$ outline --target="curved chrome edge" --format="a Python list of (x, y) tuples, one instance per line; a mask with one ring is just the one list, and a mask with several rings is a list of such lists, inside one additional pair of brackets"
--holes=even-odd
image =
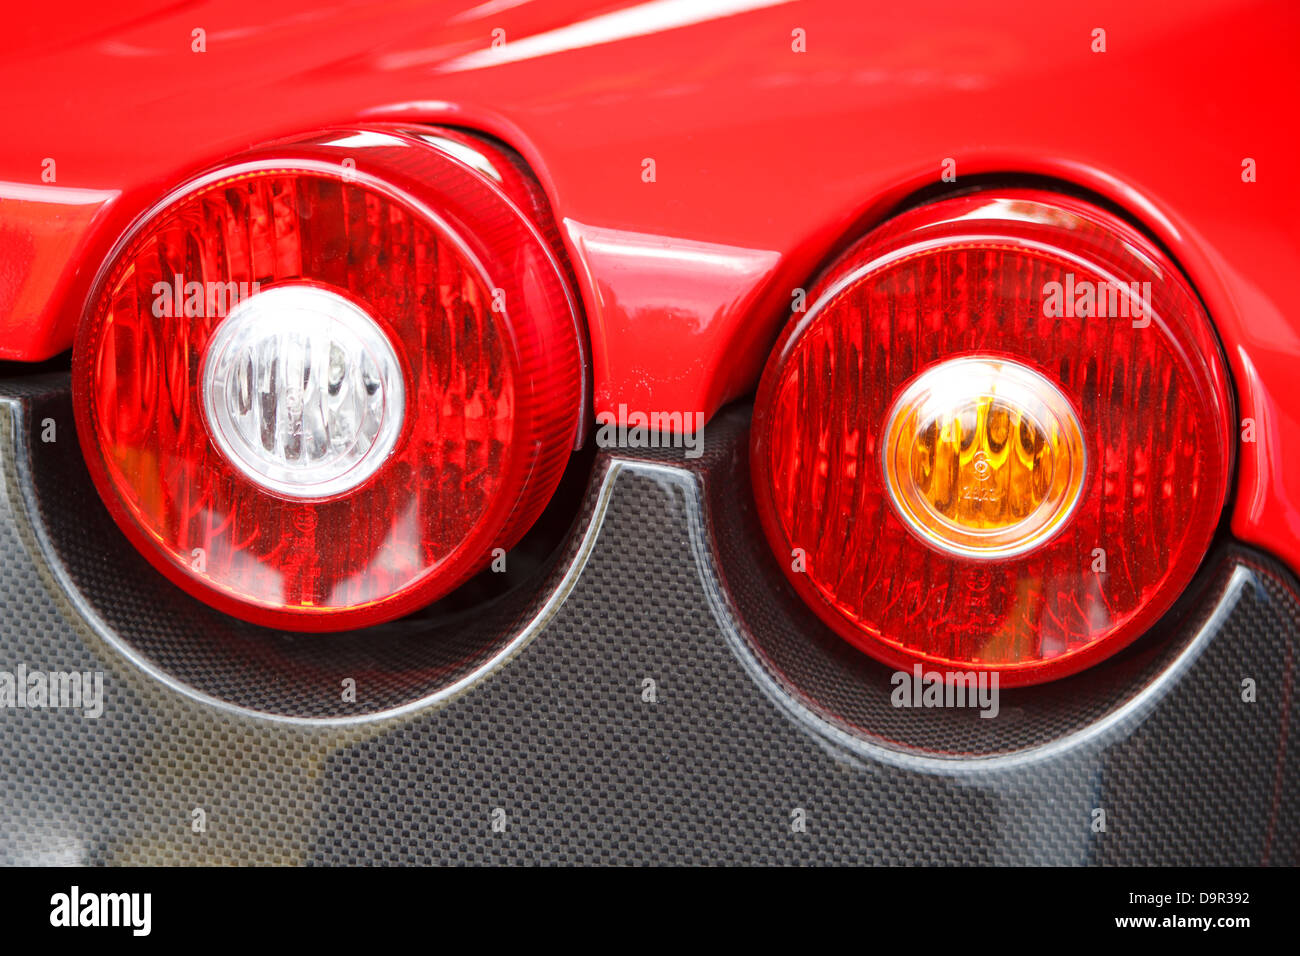
[(762, 692), (795, 723), (838, 758), (848, 758), (922, 773), (970, 777), (1017, 769), (1111, 740), (1134, 728), (1193, 665), (1255, 577), (1247, 567), (1235, 568), (1213, 612), (1178, 656), (1130, 700), (1087, 727), (1046, 744), (1013, 753), (978, 757), (938, 757), (882, 746), (851, 733), (815, 711), (784, 689), (765, 667), (744, 635), (738, 610), (726, 593), (714, 565), (713, 552), (705, 527), (701, 476), (695, 471), (666, 464), (614, 457), (606, 459), (588, 522), (564, 572), (543, 604), (507, 645), (475, 669), (447, 687), (413, 701), (373, 713), (340, 717), (295, 717), (260, 711), (223, 701), (172, 677), (115, 635), (75, 585), (44, 530), (34, 498), (29, 445), (18, 440), (27, 422), (27, 409), (21, 401), (0, 399), (11, 407), (13, 432), (9, 435), (19, 495), (32, 534), (44, 562), (76, 612), (96, 636), (139, 671), (183, 697), (230, 715), (267, 723), (312, 728), (348, 728), (387, 722), (447, 705), (516, 657), (558, 613), (586, 566), (599, 537), (616, 482), (625, 471), (679, 487), (684, 495), (691, 553), (706, 601), (730, 651)]
[(703, 520), (704, 515), (700, 475), (666, 467), (638, 463), (638, 469), (666, 470), (685, 476), (683, 483), (687, 485), (689, 537), (701, 583), (715, 619), (729, 647), (757, 685), (793, 721), (841, 756), (848, 756), (916, 772), (950, 776), (977, 776), (1018, 769), (1107, 742), (1132, 731), (1194, 664), (1238, 602), (1244, 590), (1255, 581), (1249, 568), (1236, 566), (1214, 610), (1184, 649), (1153, 679), (1125, 703), (1080, 730), (1044, 744), (1006, 754), (965, 757), (941, 757), (887, 747), (861, 738), (821, 715), (787, 691), (764, 666), (743, 631), (740, 614), (718, 578)]
[(28, 527), (41, 553), (41, 558), (75, 611), (90, 629), (92, 633), (137, 670), (181, 696), (230, 715), (266, 723), (314, 728), (345, 728), (383, 723), (446, 705), (495, 672), (519, 654), (558, 612), (584, 569), (598, 539), (616, 479), (626, 462), (612, 458), (601, 477), (588, 523), (559, 581), (533, 616), (506, 645), (473, 670), (446, 687), (407, 703), (370, 713), (337, 717), (297, 717), (263, 711), (224, 701), (171, 676), (116, 635), (75, 584), (48, 537), (33, 496), (33, 476), (30, 460), (30, 444), (19, 439), (29, 427), (27, 406), (13, 398), (0, 398), (0, 404), (10, 405), (13, 432), (9, 437), (19, 496)]

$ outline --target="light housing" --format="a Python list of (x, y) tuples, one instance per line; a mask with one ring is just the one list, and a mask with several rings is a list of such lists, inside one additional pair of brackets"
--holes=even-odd
[(540, 220), (541, 196), (506, 150), (456, 131), (373, 127), (331, 130), (262, 147), (186, 182), (138, 220), (110, 256), (96, 281), (74, 350), (73, 388), (79, 435), (92, 478), (117, 523), (153, 564), (179, 585), (223, 611), (260, 624), (302, 630), (339, 630), (393, 619), (443, 596), (517, 542), (549, 501), (582, 430), (585, 378), (580, 318), (561, 254)]
[[(904, 212), (866, 236), (836, 261), (808, 293), (808, 311), (792, 315), (768, 362), (756, 398), (751, 437), (751, 475), (762, 525), (775, 555), (799, 594), (827, 624), (863, 650), (893, 667), (909, 670), (917, 663), (944, 672), (998, 672), (1001, 686), (1031, 684), (1072, 674), (1122, 649), (1152, 626), (1186, 587), (1206, 553), (1224, 506), (1232, 467), (1232, 401), (1224, 360), (1208, 318), (1183, 276), (1152, 241), (1120, 218), (1086, 201), (1038, 190), (996, 190), (943, 200)], [(1017, 423), (1021, 460), (977, 459), (980, 443), (1002, 455)]]

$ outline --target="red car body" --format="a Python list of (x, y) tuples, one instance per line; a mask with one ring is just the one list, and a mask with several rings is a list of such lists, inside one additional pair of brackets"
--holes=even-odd
[(1300, 212), (1290, 167), (1298, 148), (1293, 106), (1300, 87), (1300, 10), (1287, 3), (1204, 0), (1154, 9), (1114, 1), (1083, 10), (1035, 4), (939, 2), (862, 7), (851, 2), (528, 0), (278, 4), (223, 0), (208, 5), (75, 3), (56, 33), (41, 6), (13, 10), (0, 53), (6, 144), (0, 152), (0, 358), (37, 362), (69, 349), (92, 280), (109, 249), (139, 214), (185, 176), (261, 142), (332, 124), (397, 120), (459, 125), (494, 134), (524, 155), (546, 190), (576, 269), (590, 329), (595, 412), (631, 407), (713, 411), (752, 389), (792, 299), (831, 257), (905, 198), (952, 172), (961, 178), (997, 174), (1051, 177), (1109, 199), (1164, 244), (1198, 290), (1222, 339), (1235, 383), (1238, 413), (1254, 434), (1241, 445), (1231, 517), (1232, 533), (1300, 568), (1300, 467), (1300, 348)]

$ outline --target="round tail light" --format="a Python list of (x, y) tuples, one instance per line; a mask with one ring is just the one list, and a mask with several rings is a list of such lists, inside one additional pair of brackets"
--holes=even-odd
[(396, 129), (335, 130), (262, 148), (187, 182), (139, 220), (111, 255), (97, 281), (74, 350), (73, 386), (79, 432), (92, 477), (114, 518), (141, 551), (172, 580), (215, 607), (257, 623), (302, 630), (334, 630), (390, 620), (445, 595), (522, 537), (553, 493), (581, 428), (584, 376), (577, 311), (558, 253), (531, 215), (536, 199), (507, 155), (450, 131), (427, 137)]
[(998, 672), (1003, 686), (1030, 684), (1071, 674), (1123, 648), (1151, 626), (1188, 584), (1208, 548), (1224, 506), (1232, 464), (1231, 396), (1222, 355), (1207, 316), (1178, 270), (1152, 242), (1120, 219), (1086, 202), (1036, 191), (1017, 190), (953, 198), (903, 213), (859, 242), (811, 289), (807, 313), (793, 315), (765, 369), (756, 401), (751, 441), (752, 476), (761, 520), (770, 544), (802, 598), (838, 633), (891, 667)]

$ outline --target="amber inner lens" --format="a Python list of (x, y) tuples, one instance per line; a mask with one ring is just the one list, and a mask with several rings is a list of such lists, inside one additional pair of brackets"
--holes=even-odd
[(1058, 389), (1038, 373), (1021, 364), (1005, 360), (968, 357), (943, 362), (920, 375), (897, 400), (887, 420), (883, 463), (890, 496), (900, 517), (922, 539), (942, 549), (977, 556), (1001, 556), (1026, 551), (1043, 543), (1064, 525), (1080, 495), (1085, 471), (1083, 437), (1077, 416)]

